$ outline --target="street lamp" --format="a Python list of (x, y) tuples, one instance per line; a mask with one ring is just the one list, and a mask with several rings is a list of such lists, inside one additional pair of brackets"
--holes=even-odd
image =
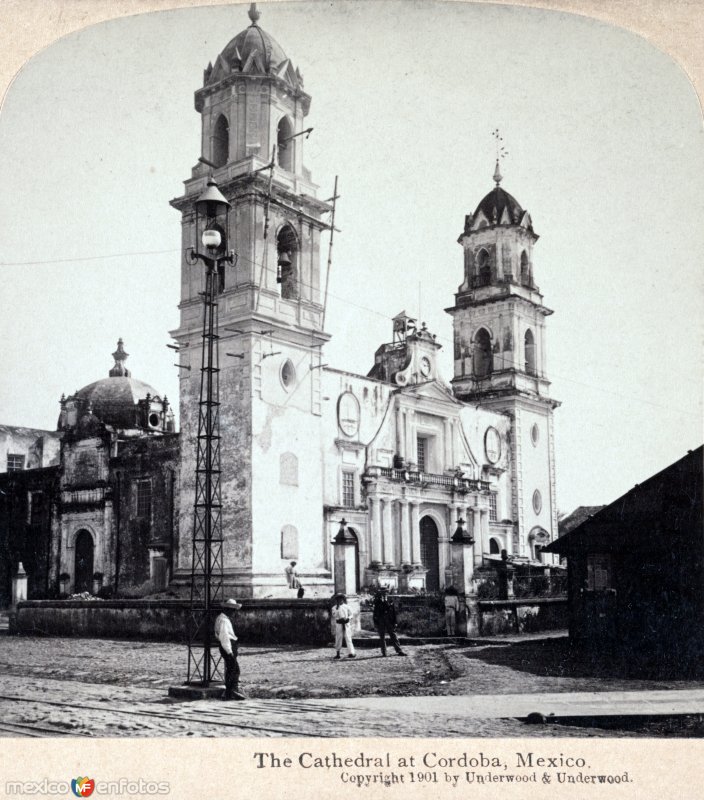
[(216, 182), (211, 176), (204, 191), (195, 202), (195, 226), (196, 236), (205, 252), (199, 252), (197, 246), (188, 249), (187, 254), (190, 262), (195, 263), (201, 259), (206, 267), (206, 280), (211, 272), (218, 275), (217, 290), (221, 292), (224, 288), (224, 267), (226, 263), (233, 264), (235, 260), (233, 251), (227, 249), (230, 204), (220, 191)]
[[(213, 646), (214, 632), (214, 618), (217, 606), (223, 602), (223, 553), (219, 418), (218, 295), (224, 288), (224, 265), (236, 263), (234, 253), (228, 249), (228, 229), (230, 204), (222, 194), (211, 176), (205, 190), (194, 203), (196, 240), (201, 244), (187, 249), (187, 258), (193, 264), (202, 261), (205, 267), (205, 289), (203, 295), (202, 359), (199, 403), (192, 557), (187, 685), (206, 692), (218, 676), (219, 658)], [(180, 695), (180, 691), (170, 690), (171, 694)]]

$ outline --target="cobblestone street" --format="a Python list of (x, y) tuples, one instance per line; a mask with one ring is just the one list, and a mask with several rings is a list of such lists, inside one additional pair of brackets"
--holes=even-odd
[[(410, 696), (449, 695), (466, 696), (559, 694), (677, 689), (685, 691), (704, 688), (701, 683), (628, 680), (582, 675), (577, 667), (560, 667), (561, 641), (467, 647), (440, 644), (406, 647), (407, 657), (382, 657), (377, 649), (360, 648), (356, 659), (333, 660), (333, 649), (285, 646), (245, 647), (241, 649), (242, 688), (249, 701), (225, 704), (217, 700), (178, 702), (167, 697), (167, 688), (184, 680), (186, 652), (182, 645), (90, 639), (0, 637), (0, 714), (5, 735), (164, 736), (270, 736), (293, 735), (336, 736), (591, 736), (635, 735), (631, 732), (590, 729), (561, 725), (529, 726), (513, 718), (491, 718), (493, 713), (468, 711), (460, 702), (449, 710), (446, 703), (414, 703)], [(391, 705), (370, 702), (362, 708), (335, 701), (340, 698), (367, 697), (398, 697)]]

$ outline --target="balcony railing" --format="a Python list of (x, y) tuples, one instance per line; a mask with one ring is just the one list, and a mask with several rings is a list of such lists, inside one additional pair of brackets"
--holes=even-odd
[(61, 502), (65, 505), (99, 504), (106, 498), (106, 488), (92, 488), (94, 489), (66, 490), (61, 492)]
[(452, 475), (435, 474), (414, 470), (380, 467), (371, 467), (367, 469), (366, 477), (385, 477), (394, 481), (447, 487), (460, 492), (479, 491), (489, 491), (490, 482), (465, 478)]

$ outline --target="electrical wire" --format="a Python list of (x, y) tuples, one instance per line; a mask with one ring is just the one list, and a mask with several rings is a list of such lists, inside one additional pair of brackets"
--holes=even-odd
[[(172, 254), (181, 252), (179, 248), (153, 251), (136, 251), (61, 259), (53, 259), (19, 262), (0, 262), (0, 267), (33, 266), (93, 261), (123, 257)], [(551, 372), (553, 378), (600, 392), (622, 400), (633, 401), (659, 409), (687, 416), (700, 417), (699, 412), (691, 409), (683, 409), (657, 403), (643, 398), (637, 395), (627, 395), (607, 389), (599, 385), (577, 380), (557, 373)], [(353, 301), (348, 298), (328, 292), (328, 297), (336, 300), (341, 303), (377, 316), (392, 323), (393, 317), (368, 306)], [(239, 256), (239, 261), (245, 261), (261, 269), (266, 268), (264, 263), (243, 256)], [(320, 288), (299, 280), (298, 285), (318, 292)], [(437, 335), (436, 338), (454, 347), (454, 341), (448, 337)], [(616, 367), (620, 366), (612, 362), (604, 362)]]

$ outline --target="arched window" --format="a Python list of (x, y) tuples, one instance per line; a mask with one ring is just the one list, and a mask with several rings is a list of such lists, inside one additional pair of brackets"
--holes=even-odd
[(299, 556), (298, 531), (296, 527), (289, 524), (284, 524), (281, 530), (281, 558), (287, 560), (291, 559), (298, 560)]
[(229, 124), (227, 119), (224, 115), (220, 115), (217, 120), (213, 129), (212, 146), (212, 161), (219, 167), (224, 166), (229, 161)]
[(521, 284), (525, 286), (530, 286), (530, 267), (526, 251), (521, 252), (520, 267), (520, 276)]
[(477, 279), (478, 285), (482, 286), (490, 284), (491, 280), (491, 262), (489, 254), (486, 249), (481, 248), (477, 255), (477, 263), (478, 277)]
[(291, 226), (287, 224), (277, 234), (277, 247), (278, 259), (277, 282), (281, 284), (281, 296), (285, 299), (295, 299), (298, 295), (298, 242), (295, 232)]
[(482, 328), (476, 333), (474, 341), (473, 360), (473, 368), (474, 376), (478, 378), (487, 377), (493, 370), (493, 361), (491, 341), (490, 335), (486, 329)]
[(501, 547), (499, 541), (492, 537), (490, 540), (490, 554), (495, 555), (500, 555), (501, 551)]
[(536, 367), (535, 348), (534, 337), (531, 330), (529, 328), (525, 334), (524, 340), (525, 358), (525, 372), (531, 375), (536, 375)]
[(278, 163), (281, 168), (288, 171), (293, 171), (294, 165), (294, 160), (293, 156), (294, 152), (295, 140), (290, 138), (293, 134), (293, 128), (288, 118), (284, 115), (278, 123), (277, 132), (277, 145)]

